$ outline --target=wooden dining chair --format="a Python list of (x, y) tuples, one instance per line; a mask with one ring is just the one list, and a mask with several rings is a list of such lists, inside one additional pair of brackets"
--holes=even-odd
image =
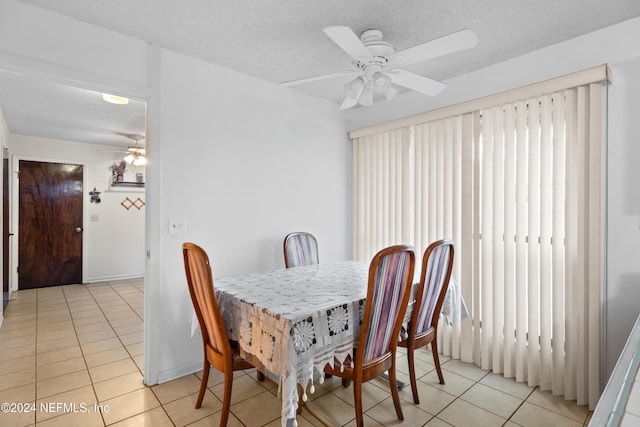
[(319, 263), (318, 247), (316, 238), (312, 234), (305, 232), (294, 232), (287, 235), (284, 240), (284, 256), (286, 269), (287, 268), (310, 265), (314, 265)]
[(224, 374), (224, 388), (223, 403), (220, 426), (226, 426), (229, 414), (234, 371), (255, 368), (250, 363), (240, 357), (237, 343), (230, 341), (226, 332), (215, 295), (211, 270), (209, 260), (205, 251), (197, 245), (192, 243), (183, 243), (183, 255), (187, 281), (191, 298), (199, 323), (203, 341), (204, 351), (204, 365), (200, 389), (195, 408), (197, 409), (201, 407), (208, 381), (210, 366), (213, 366)]
[(397, 344), (407, 349), (407, 353), (410, 377), (414, 403), (419, 404), (415, 371), (414, 351), (430, 343), (433, 357), (440, 384), (445, 384), (438, 356), (437, 341), (438, 323), (443, 303), (448, 289), (454, 258), (454, 243), (450, 240), (439, 240), (429, 245), (423, 256), (420, 281), (416, 293), (416, 300), (413, 307), (409, 324), (407, 337)]
[(325, 373), (343, 378), (343, 384), (354, 383), (354, 395), (356, 418), (356, 426), (363, 427), (362, 384), (388, 371), (390, 387), (397, 416), (400, 421), (404, 419), (399, 399), (396, 378), (396, 350), (399, 333), (410, 295), (415, 261), (414, 247), (403, 245), (399, 245), (383, 249), (374, 256), (370, 264), (368, 280), (368, 288), (362, 323), (353, 359), (349, 358), (344, 361), (334, 360), (334, 365), (325, 367)]

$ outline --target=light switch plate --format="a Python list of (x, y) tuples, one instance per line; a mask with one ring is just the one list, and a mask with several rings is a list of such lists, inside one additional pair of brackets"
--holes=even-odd
[(169, 221), (169, 235), (185, 234), (186, 232), (186, 219), (184, 218), (170, 218)]

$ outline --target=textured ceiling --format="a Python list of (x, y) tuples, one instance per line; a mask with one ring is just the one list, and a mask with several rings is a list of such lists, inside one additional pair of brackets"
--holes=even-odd
[(17, 74), (0, 71), (0, 105), (11, 133), (58, 139), (121, 146), (133, 145), (134, 141), (126, 136), (134, 134), (144, 135), (146, 126), (146, 107), (144, 102), (131, 99), (128, 105), (116, 105), (105, 102), (102, 98), (102, 93), (36, 79)]
[[(640, 2), (636, 0), (403, 0), (283, 0), (279, 1), (195, 0), (187, 1), (163, 0), (20, 0), (79, 20), (141, 39), (187, 55), (197, 57), (252, 76), (278, 83), (345, 70), (351, 67), (350, 58), (323, 33), (322, 28), (332, 25), (347, 25), (357, 33), (373, 28), (382, 30), (385, 39), (399, 50), (463, 29), (470, 29), (478, 35), (478, 47), (410, 66), (409, 70), (443, 81), (474, 70), (635, 17), (640, 16)], [(296, 86), (299, 90), (340, 103), (343, 97), (344, 77)], [(101, 120), (83, 119), (86, 127), (104, 128), (112, 132), (138, 133), (126, 114), (123, 120), (103, 125)], [(0, 104), (14, 133), (13, 106), (5, 105), (7, 84), (0, 83)], [(60, 103), (71, 110), (81, 94), (71, 90), (71, 100)], [(72, 122), (72, 112), (66, 119)], [(22, 110), (31, 110), (27, 104)]]

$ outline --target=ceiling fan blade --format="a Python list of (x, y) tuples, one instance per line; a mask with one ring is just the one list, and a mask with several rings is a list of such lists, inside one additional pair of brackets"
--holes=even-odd
[(358, 104), (358, 100), (349, 96), (346, 96), (340, 107), (341, 110), (346, 109), (352, 108)]
[(432, 40), (410, 48), (397, 52), (389, 58), (394, 65), (407, 65), (442, 56), (470, 48), (475, 47), (478, 41), (477, 36), (472, 30), (462, 30), (433, 40)]
[(346, 26), (331, 26), (323, 29), (326, 35), (330, 38), (341, 48), (354, 59), (363, 62), (373, 59), (371, 52), (368, 49), (362, 42), (358, 36), (354, 33), (352, 29)]
[(431, 96), (438, 94), (446, 87), (446, 84), (406, 70), (400, 69), (395, 69), (388, 72), (391, 77), (392, 82), (396, 84), (422, 93)]
[(280, 83), (281, 86), (285, 86), (287, 87), (299, 85), (328, 79), (346, 76), (354, 74), (359, 71), (353, 70), (344, 71), (338, 72), (306, 78), (291, 81)]

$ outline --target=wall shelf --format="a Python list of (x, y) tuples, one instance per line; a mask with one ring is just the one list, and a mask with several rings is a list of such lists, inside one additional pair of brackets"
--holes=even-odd
[(121, 192), (143, 192), (145, 187), (145, 183), (141, 183), (130, 181), (124, 181), (120, 182), (112, 182), (109, 187), (108, 191)]
[(122, 181), (120, 182), (114, 182), (110, 185), (113, 187), (135, 187), (144, 188), (145, 184), (144, 182), (140, 183), (138, 182), (126, 181)]

